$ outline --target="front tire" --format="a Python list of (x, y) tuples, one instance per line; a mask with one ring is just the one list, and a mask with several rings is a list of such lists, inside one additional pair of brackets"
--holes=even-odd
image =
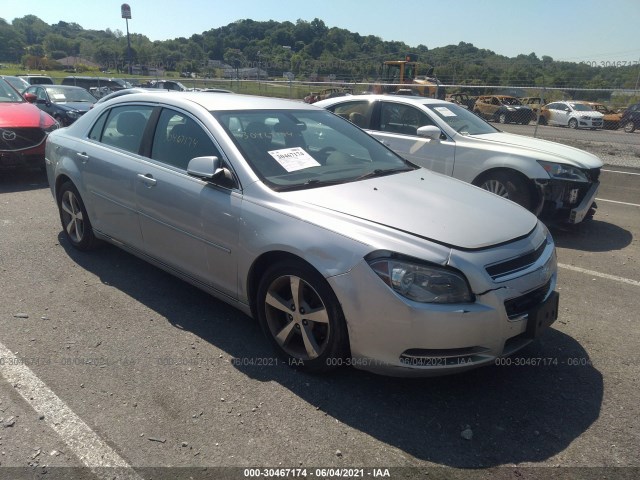
[(80, 195), (73, 182), (67, 181), (62, 184), (58, 192), (58, 205), (61, 223), (65, 236), (74, 248), (83, 251), (90, 250), (95, 247), (98, 242), (94, 235), (93, 230), (87, 212)]
[(575, 119), (573, 118), (569, 120), (568, 124), (569, 128), (573, 129), (577, 129), (578, 127), (578, 121)]
[(533, 203), (532, 197), (529, 186), (524, 178), (515, 173), (501, 172), (493, 172), (484, 176), (480, 181), (476, 182), (476, 185), (490, 192), (513, 201), (514, 202), (531, 211)]
[(627, 133), (633, 133), (635, 130), (636, 129), (635, 125), (633, 121), (628, 121), (623, 127), (624, 131)]
[(264, 274), (259, 284), (256, 307), (258, 319), (263, 330), (279, 355), (291, 366), (310, 372), (321, 372), (331, 370), (340, 365), (348, 352), (348, 338), (345, 320), (337, 298), (326, 280), (314, 269), (304, 262), (297, 260), (289, 260), (270, 267)]
[(499, 113), (498, 119), (499, 123), (504, 124), (508, 123), (507, 122), (507, 116), (505, 113), (501, 113), (500, 115)]

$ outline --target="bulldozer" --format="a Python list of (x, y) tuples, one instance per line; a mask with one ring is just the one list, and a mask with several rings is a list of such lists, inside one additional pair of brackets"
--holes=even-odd
[(445, 96), (445, 89), (440, 83), (436, 76), (433, 75), (433, 66), (428, 70), (425, 75), (418, 75), (419, 63), (415, 54), (407, 54), (404, 60), (389, 60), (383, 62), (380, 83), (374, 84), (373, 93), (401, 94), (435, 98), (444, 100)]

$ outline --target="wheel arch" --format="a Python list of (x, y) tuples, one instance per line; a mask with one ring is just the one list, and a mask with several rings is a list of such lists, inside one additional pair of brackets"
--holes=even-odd
[[(269, 268), (275, 264), (288, 261), (300, 263), (314, 270), (326, 281), (326, 278), (318, 268), (298, 255), (289, 252), (277, 250), (264, 253), (256, 258), (248, 271), (246, 283), (246, 291), (252, 317), (258, 321), (257, 303), (256, 301), (261, 279)], [(350, 356), (350, 342), (348, 321), (344, 313), (338, 296), (331, 286), (327, 281), (327, 286), (333, 294), (337, 303), (336, 304), (345, 323), (346, 347)]]
[(60, 190), (61, 185), (66, 182), (69, 182), (73, 184), (77, 187), (71, 178), (65, 174), (60, 174), (57, 178), (56, 177), (54, 190), (55, 194), (55, 198), (57, 202), (59, 200)]
[(475, 186), (480, 187), (484, 180), (497, 173), (505, 173), (509, 175), (513, 175), (524, 181), (528, 187), (529, 192), (532, 202), (532, 211), (537, 211), (543, 199), (540, 191), (537, 187), (537, 183), (535, 179), (531, 178), (521, 171), (512, 168), (504, 167), (494, 167), (480, 173), (471, 183)]
[(320, 273), (324, 277), (318, 268), (298, 255), (285, 251), (278, 250), (266, 252), (257, 257), (249, 268), (246, 283), (246, 290), (251, 312), (253, 317), (257, 319), (256, 304), (256, 298), (261, 278), (269, 267), (277, 263), (287, 261), (303, 263)]

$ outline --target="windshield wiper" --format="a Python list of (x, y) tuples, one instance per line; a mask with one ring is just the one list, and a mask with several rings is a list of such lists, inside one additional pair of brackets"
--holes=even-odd
[(275, 190), (281, 192), (287, 191), (298, 190), (308, 188), (312, 188), (324, 186), (341, 184), (346, 182), (347, 180), (343, 179), (335, 180), (327, 180), (309, 179), (302, 183), (298, 183), (290, 185), (286, 185), (274, 187)]
[(355, 179), (351, 181), (357, 181), (365, 179), (379, 177), (401, 172), (411, 171), (412, 169), (405, 167), (400, 168), (386, 169), (376, 169), (372, 171), (355, 178)]

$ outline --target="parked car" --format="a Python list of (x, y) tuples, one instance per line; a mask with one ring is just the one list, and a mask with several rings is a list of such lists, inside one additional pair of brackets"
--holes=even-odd
[(48, 76), (43, 75), (39, 75), (19, 75), (19, 77), (23, 79), (31, 85), (38, 85), (42, 84), (53, 85), (54, 83), (52, 78)]
[(516, 202), (548, 221), (576, 224), (596, 213), (594, 201), (599, 185), (598, 179), (603, 162), (596, 156), (578, 149), (543, 140), (501, 132), (469, 111), (455, 104), (432, 99), (401, 98), (385, 96), (359, 96), (321, 101), (316, 104), (351, 120), (408, 160), (419, 165), (473, 184)]
[(465, 108), (472, 110), (478, 97), (473, 97), (466, 93), (459, 92), (457, 93), (453, 93), (446, 96), (445, 100), (450, 102), (455, 103)]
[(62, 80), (61, 84), (64, 85), (81, 87), (87, 90), (96, 98), (100, 98), (113, 92), (127, 88), (131, 88), (132, 85), (126, 80), (118, 78), (82, 76), (67, 76)]
[(147, 83), (144, 87), (151, 88), (179, 91), (188, 91), (189, 89), (179, 81), (165, 80), (161, 80), (155, 81), (155, 80)]
[(59, 210), (65, 240), (79, 250), (89, 250), (97, 240), (109, 241), (176, 275), (256, 318), (278, 354), (290, 365), (312, 371), (322, 371), (344, 365), (398, 375), (421, 375), (451, 373), (494, 363), (497, 357), (511, 354), (532, 341), (558, 316), (556, 253), (553, 240), (545, 226), (523, 208), (497, 196), (411, 164), (349, 122), (319, 108), (294, 101), (224, 93), (178, 92), (171, 94), (141, 93), (122, 96), (96, 106), (71, 126), (51, 134), (46, 149), (48, 181)]
[(527, 124), (536, 118), (531, 108), (527, 106), (522, 105), (519, 100), (515, 97), (503, 95), (495, 95), (491, 96), (480, 96), (476, 101), (473, 108), (473, 112), (486, 119), (502, 123), (514, 123)]
[(527, 106), (533, 110), (534, 116), (534, 120), (538, 120), (537, 119), (540, 113), (542, 107), (547, 103), (545, 99), (541, 97), (524, 97), (519, 99), (522, 105)]
[(0, 78), (2, 78), (10, 84), (21, 94), (30, 84), (23, 78), (16, 76), (2, 75)]
[(58, 128), (57, 122), (50, 116), (25, 100), (15, 88), (10, 85), (5, 79), (0, 78), (0, 167), (37, 167), (44, 168), (45, 139), (49, 133)]
[(89, 110), (96, 101), (96, 98), (83, 88), (70, 86), (56, 85), (37, 85), (28, 87), (23, 94), (25, 99), (53, 117), (63, 126), (68, 126)]
[(602, 114), (603, 126), (604, 129), (610, 129), (617, 130), (620, 126), (620, 121), (623, 113), (617, 112), (603, 104), (598, 102), (584, 101), (573, 101), (573, 103), (578, 104), (582, 104), (587, 106), (593, 110)]
[(542, 107), (541, 114), (540, 123), (557, 126), (566, 126), (573, 129), (586, 128), (594, 130), (603, 127), (603, 114), (599, 112), (592, 110), (592, 108), (585, 104), (573, 101), (560, 101), (553, 102)]
[(626, 108), (623, 112), (620, 120), (620, 124), (626, 133), (633, 133), (636, 129), (640, 128), (640, 103), (637, 103)]
[(350, 89), (339, 87), (333, 87), (329, 88), (326, 88), (317, 92), (312, 92), (308, 95), (303, 98), (304, 102), (311, 104), (324, 99), (343, 96), (352, 95), (352, 89)]

